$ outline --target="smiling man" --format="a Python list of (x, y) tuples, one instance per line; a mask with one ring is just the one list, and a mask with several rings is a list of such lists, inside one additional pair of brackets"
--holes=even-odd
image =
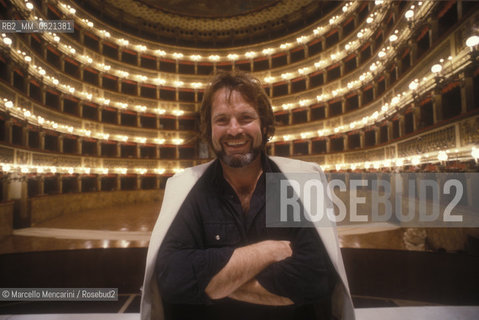
[(353, 319), (354, 315), (335, 234), (331, 229), (326, 237), (314, 228), (266, 228), (266, 172), (321, 172), (318, 165), (295, 160), (268, 157), (265, 152), (265, 145), (274, 132), (272, 107), (259, 81), (245, 73), (222, 73), (215, 77), (205, 93), (201, 109), (202, 134), (216, 155), (216, 159), (210, 163), (188, 169), (168, 181), (159, 219), (153, 232), (148, 255), (142, 302), (142, 319)]

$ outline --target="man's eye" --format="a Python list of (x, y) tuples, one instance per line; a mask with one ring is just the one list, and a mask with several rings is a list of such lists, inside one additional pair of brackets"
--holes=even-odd
[(225, 124), (227, 121), (227, 119), (225, 118), (218, 118), (213, 121), (217, 124)]

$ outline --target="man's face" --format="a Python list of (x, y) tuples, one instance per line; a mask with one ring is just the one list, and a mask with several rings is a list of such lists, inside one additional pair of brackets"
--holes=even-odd
[(217, 157), (227, 165), (231, 167), (237, 168), (246, 166), (252, 162), (260, 153), (263, 147), (262, 142), (261, 122), (258, 114), (254, 107), (242, 97), (238, 91), (231, 91), (227, 88), (223, 88), (214, 93), (211, 113), (212, 145)]

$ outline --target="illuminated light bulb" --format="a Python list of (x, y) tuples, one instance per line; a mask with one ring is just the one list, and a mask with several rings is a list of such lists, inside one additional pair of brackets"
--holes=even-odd
[(416, 166), (420, 164), (421, 158), (420, 156), (414, 156), (413, 158), (412, 156), (411, 163)]
[(412, 90), (416, 90), (418, 87), (418, 80), (416, 79), (409, 84), (409, 89)]
[(191, 60), (196, 61), (202, 60), (200, 59), (202, 58), (201, 55), (191, 55), (190, 58)]
[(383, 165), (385, 167), (390, 167), (391, 165), (391, 160), (387, 159), (388, 160), (384, 160)]
[(378, 162), (374, 162), (373, 165), (374, 169), (379, 169), (380, 167), (380, 163)]
[(136, 47), (138, 51), (146, 51), (147, 47), (143, 45), (137, 45)]
[(375, 0), (375, 5), (380, 5), (384, 3), (384, 0)]
[(28, 10), (33, 10), (34, 7), (32, 3), (28, 2), (25, 4)]
[(431, 67), (431, 72), (435, 74), (440, 73), (442, 70), (442, 66), (440, 64), (436, 64)]
[(69, 8), (69, 12), (72, 14), (75, 14), (76, 13), (76, 9), (72, 8)]
[(178, 138), (174, 138), (176, 139), (172, 139), (173, 144), (178, 145), (182, 144), (184, 141), (185, 140)]
[(157, 168), (154, 170), (156, 174), (163, 174), (165, 171), (165, 169), (163, 168)]
[(209, 60), (214, 61), (219, 61), (220, 59), (221, 58), (217, 55), (210, 55), (208, 58)]
[(7, 164), (3, 165), (2, 166), (2, 171), (7, 172), (11, 171), (11, 166)]
[(174, 168), (173, 171), (175, 173), (179, 173), (184, 171), (184, 169), (182, 168)]
[(50, 167), (49, 169), (51, 173), (55, 174), (57, 171), (56, 167)]
[(292, 139), (292, 136), (290, 135), (283, 135), (283, 139), (284, 141), (288, 141)]
[(300, 36), (302, 37), (298, 37), (296, 40), (298, 44), (301, 44), (307, 41), (307, 37), (305, 36)]
[(3, 37), (3, 42), (8, 46), (10, 46), (12, 44), (12, 40), (10, 38), (6, 37), (4, 39)]
[(364, 36), (363, 31), (362, 33), (361, 31), (357, 33), (357, 37), (360, 38), (362, 38)]
[(94, 26), (93, 22), (89, 21), (88, 20), (87, 25), (88, 27), (92, 28)]
[(399, 103), (400, 99), (400, 98), (396, 96), (394, 97), (393, 97), (391, 101), (391, 105), (395, 105)]
[(386, 56), (386, 52), (382, 51), (381, 50), (378, 54), (378, 57), (381, 58), (382, 58)]
[(182, 110), (175, 109), (177, 110), (173, 110), (172, 113), (177, 116), (180, 116), (184, 114), (184, 111)]
[(6, 108), (13, 108), (13, 106), (14, 106), (12, 101), (6, 101), (4, 104)]
[(204, 85), (203, 84), (198, 82), (195, 82), (191, 83), (191, 86), (196, 89), (200, 88)]
[(336, 171), (340, 171), (342, 166), (341, 164), (336, 164), (335, 167)]
[(397, 41), (398, 38), (396, 34), (394, 34), (390, 36), (389, 39), (390, 42), (394, 42)]
[(54, 85), (58, 85), (59, 83), (60, 82), (56, 79), (53, 79), (52, 81)]
[(237, 60), (239, 56), (236, 54), (228, 54), (227, 58), (230, 60)]
[(147, 171), (147, 169), (143, 168), (136, 168), (135, 171), (140, 174), (142, 175), (146, 173)]
[(374, 21), (372, 17), (368, 17), (366, 21), (369, 25), (370, 24)]
[(265, 77), (264, 80), (266, 83), (270, 83), (274, 82), (274, 79), (276, 78), (269, 76), (267, 77)]
[(167, 53), (163, 50), (157, 49), (159, 50), (155, 50), (155, 54), (161, 56), (165, 56), (166, 54)]
[(184, 85), (184, 82), (182, 81), (174, 81), (174, 86), (176, 87), (180, 87)]
[(377, 67), (375, 63), (373, 63), (370, 67), (370, 71), (375, 72), (373, 71), (377, 70)]
[(254, 58), (257, 54), (256, 52), (252, 51), (248, 52), (246, 52), (245, 55), (245, 57), (250, 58)]
[(371, 163), (370, 162), (366, 162), (364, 165), (365, 170), (366, 169), (369, 169), (371, 165)]
[(446, 152), (444, 151), (440, 151), (438, 154), (438, 160), (442, 162), (442, 161), (446, 161), (448, 160), (448, 156)]
[(405, 161), (401, 158), (398, 158), (397, 160), (396, 158), (395, 165), (399, 167), (403, 166), (404, 162)]
[(466, 46), (470, 47), (471, 48), (477, 46), (479, 43), (479, 36), (475, 35), (474, 35), (470, 37), (466, 40)]
[(182, 53), (178, 53), (176, 52), (171, 55), (176, 59), (180, 59), (183, 58), (183, 54)]
[(39, 72), (41, 76), (42, 74), (42, 76), (46, 74), (46, 71), (44, 69), (40, 69)]
[(276, 51), (272, 48), (267, 48), (263, 50), (262, 49), (262, 53), (266, 55), (270, 55)]
[(90, 174), (91, 170), (90, 168), (86, 167), (84, 168), (83, 169), (84, 173), (86, 174)]
[(55, 42), (59, 42), (60, 41), (60, 37), (59, 37), (55, 35), (53, 39), (54, 39)]
[(163, 144), (165, 141), (165, 139), (156, 138), (155, 137), (154, 142), (158, 144)]
[(26, 56), (24, 57), (25, 61), (30, 62), (32, 61), (32, 58), (30, 56)]
[(166, 110), (159, 108), (155, 110), (157, 111), (156, 112), (159, 114), (163, 114), (167, 111)]
[(350, 166), (352, 170), (355, 170), (357, 167), (357, 165), (355, 164), (351, 164)]
[(76, 52), (77, 51), (73, 48), (71, 48), (69, 49), (70, 53), (75, 54)]
[(37, 167), (36, 170), (37, 173), (43, 173), (44, 172), (44, 168), (42, 167)]
[(479, 159), (479, 149), (478, 149), (474, 147), (473, 147), (471, 151), (471, 155), (474, 159), (478, 160), (476, 159)]
[(115, 170), (119, 173), (124, 175), (125, 174), (127, 173), (128, 169), (126, 168), (116, 168)]
[(408, 10), (407, 12), (406, 10), (405, 16), (407, 20), (411, 20), (412, 19), (414, 15), (414, 11), (412, 10)]
[(106, 175), (107, 174), (109, 173), (109, 169), (107, 168), (101, 168), (100, 171), (101, 173)]
[(68, 168), (67, 171), (69, 174), (73, 174), (74, 173), (74, 169), (72, 168)]

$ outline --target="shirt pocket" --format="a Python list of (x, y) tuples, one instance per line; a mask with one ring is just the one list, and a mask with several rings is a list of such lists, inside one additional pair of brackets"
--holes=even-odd
[(238, 228), (235, 223), (231, 222), (210, 222), (204, 224), (205, 230), (205, 243), (206, 247), (218, 247), (233, 246), (238, 245), (241, 241), (241, 236)]

